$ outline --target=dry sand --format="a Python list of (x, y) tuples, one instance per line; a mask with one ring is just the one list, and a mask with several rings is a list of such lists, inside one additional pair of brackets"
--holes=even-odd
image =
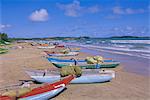
[[(71, 85), (73, 84), (68, 85), (66, 90), (56, 97), (52, 99), (57, 100), (105, 100), (150, 100), (150, 78), (132, 73), (126, 72), (123, 69), (121, 65), (114, 69), (112, 69), (116, 71), (116, 78), (111, 81), (111, 82), (96, 84), (77, 84)], [(15, 84), (19, 82), (19, 80), (23, 80), (30, 79), (30, 77), (29, 76), (25, 74), (24, 69), (23, 71), (24, 66), (37, 69), (43, 69), (47, 68), (54, 69), (58, 69), (55, 67), (44, 58), (45, 54), (42, 51), (44, 50), (38, 49), (27, 44), (22, 43), (20, 44), (13, 44), (16, 45), (22, 45), (26, 48), (20, 49), (10, 49), (8, 53), (6, 54), (0, 55), (0, 88), (11, 84)], [(78, 57), (77, 55), (76, 58), (81, 59), (79, 58), (84, 58), (89, 55), (81, 52)]]

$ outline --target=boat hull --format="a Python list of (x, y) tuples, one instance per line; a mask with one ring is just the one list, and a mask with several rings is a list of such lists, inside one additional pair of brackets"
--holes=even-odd
[(47, 100), (55, 96), (61, 92), (65, 89), (65, 86), (63, 86), (59, 88), (58, 89), (47, 92), (33, 96), (28, 97), (19, 99), (20, 100)]
[[(74, 61), (73, 60), (65, 59), (52, 58), (49, 57), (48, 59), (47, 57), (48, 61), (53, 62), (61, 62), (74, 63)], [(112, 62), (114, 60), (110, 59), (106, 59), (108, 60), (104, 60), (104, 62)], [(81, 62), (85, 62), (86, 64), (86, 60), (78, 60), (76, 61), (80, 63)]]
[(39, 46), (38, 49), (51, 49), (55, 48), (55, 46)]
[(58, 81), (51, 84), (47, 84), (37, 88), (32, 89), (31, 91), (22, 96), (20, 96), (19, 100), (47, 100), (57, 95), (64, 90), (67, 84), (69, 84), (69, 83), (73, 78), (74, 80), (74, 76), (73, 75), (69, 75), (71, 76), (68, 76), (63, 79)]
[[(85, 84), (96, 83), (100, 83), (107, 82), (111, 80), (112, 80), (113, 77), (110, 75), (103, 75), (97, 74), (95, 75), (83, 75), (77, 78), (75, 78), (69, 83), (74, 84)], [(53, 77), (54, 76), (43, 76), (45, 77), (39, 76), (33, 76), (35, 77), (31, 76), (35, 81), (42, 83), (50, 83), (55, 81)], [(58, 80), (61, 78), (59, 74), (57, 77), (56, 75), (57, 79)]]
[(46, 55), (59, 57), (68, 56), (76, 56), (80, 53), (78, 52), (71, 52), (67, 54), (51, 54), (49, 53)]
[[(106, 64), (100, 64), (100, 66), (98, 68), (96, 64), (89, 64), (81, 65), (77, 65), (84, 69), (92, 69), (105, 68), (114, 68), (118, 66), (120, 64), (118, 63), (110, 63)], [(65, 66), (69, 66), (69, 64), (63, 63), (51, 63), (54, 65), (58, 68), (61, 68)]]

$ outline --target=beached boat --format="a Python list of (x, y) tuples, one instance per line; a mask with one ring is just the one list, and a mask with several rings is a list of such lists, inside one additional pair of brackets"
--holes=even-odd
[(55, 96), (64, 90), (67, 84), (69, 84), (69, 82), (75, 77), (72, 75), (70, 76), (69, 76), (65, 78), (64, 79), (54, 83), (45, 85), (44, 86), (33, 89), (32, 91), (27, 93), (24, 95), (20, 97), (19, 96), (19, 100), (47, 100)]
[(56, 45), (56, 47), (61, 48), (66, 47), (63, 45)]
[(109, 60), (104, 60), (104, 62), (100, 64), (86, 64), (88, 63), (84, 60), (76, 60), (78, 61), (70, 60), (65, 60), (54, 58), (47, 58), (48, 60), (49, 61), (58, 68), (59, 68), (70, 65), (70, 64), (74, 65), (72, 64), (76, 64), (82, 68), (89, 69), (104, 68), (114, 68), (116, 67), (121, 63), (116, 61), (111, 60), (107, 59)]
[[(94, 72), (91, 70), (85, 70), (82, 72), (82, 76), (78, 77), (73, 79), (70, 83), (74, 84), (75, 83), (81, 84), (86, 83), (98, 83), (107, 82), (111, 80), (111, 79), (115, 77), (115, 72), (113, 71), (107, 70), (109, 71), (105, 70), (107, 71), (94, 71)], [(48, 83), (56, 81), (60, 79), (61, 79), (61, 77), (58, 72), (54, 73), (55, 72), (51, 73), (51, 72), (44, 73), (44, 71), (31, 70), (31, 71), (29, 70), (25, 72), (34, 80), (41, 83)]]
[[(106, 62), (99, 64), (88, 64), (84, 62), (79, 62), (76, 64), (82, 68), (87, 69), (93, 69), (106, 68), (113, 68), (117, 67), (120, 63), (115, 61), (111, 62)], [(73, 63), (68, 63), (64, 62), (66, 63), (62, 62), (53, 62), (51, 63), (57, 67), (57, 68), (61, 68), (65, 66), (69, 66), (71, 64), (75, 64)]]
[(8, 96), (0, 96), (0, 100), (13, 100), (13, 98)]
[[(76, 62), (72, 59), (65, 59), (53, 58), (47, 57), (48, 61), (53, 62), (68, 62), (73, 63)], [(104, 62), (112, 62), (114, 60), (110, 59), (105, 59)], [(78, 62), (88, 62), (85, 60), (75, 60)]]
[[(57, 95), (65, 89), (67, 84), (69, 84), (69, 83), (74, 77), (75, 76), (72, 75), (68, 76), (57, 82), (51, 84), (47, 84), (43, 86), (35, 88), (28, 92), (18, 97), (17, 97), (18, 99), (16, 100), (47, 100)], [(0, 100), (13, 100), (11, 96), (3, 95), (3, 93), (0, 97)]]
[(44, 51), (47, 55), (52, 56), (62, 57), (65, 56), (76, 56), (80, 53), (78, 52), (70, 52), (65, 54), (60, 52), (58, 53), (46, 51)]
[(56, 47), (54, 46), (39, 46), (36, 48), (41, 49), (52, 49)]

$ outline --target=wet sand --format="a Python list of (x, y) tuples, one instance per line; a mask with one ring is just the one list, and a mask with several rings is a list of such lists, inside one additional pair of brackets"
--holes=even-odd
[[(111, 82), (96, 84), (72, 84), (68, 85), (66, 90), (56, 97), (52, 99), (56, 100), (84, 100), (82, 99), (91, 100), (141, 100), (146, 100), (150, 99), (150, 77), (148, 77), (129, 72), (123, 69), (125, 65), (121, 65), (114, 69), (112, 69), (116, 71), (116, 78), (111, 81)], [(22, 45), (25, 47), (22, 49), (10, 49), (8, 53), (6, 54), (0, 55), (0, 88), (8, 85), (18, 83), (20, 79), (21, 80), (26, 80), (31, 78), (25, 73), (23, 69), (25, 66), (30, 68), (39, 69), (43, 69), (47, 68), (52, 69), (58, 69), (55, 67), (44, 58), (45, 54), (44, 54), (42, 49), (38, 49), (27, 44), (14, 44), (17, 45)], [(77, 55), (76, 58), (80, 59), (84, 58), (90, 54), (84, 53), (80, 53), (78, 57)], [(68, 57), (71, 58), (73, 57)]]

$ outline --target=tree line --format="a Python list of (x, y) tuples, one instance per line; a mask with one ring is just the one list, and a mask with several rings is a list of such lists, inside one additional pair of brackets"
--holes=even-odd
[(0, 41), (8, 41), (8, 35), (5, 33), (0, 33)]

